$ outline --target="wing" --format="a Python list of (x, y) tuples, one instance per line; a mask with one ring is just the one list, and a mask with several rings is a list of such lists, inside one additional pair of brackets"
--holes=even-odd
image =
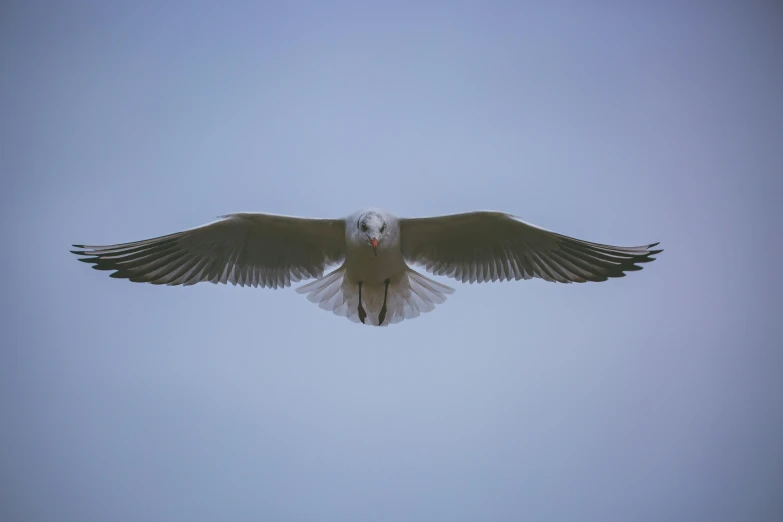
[(223, 283), (274, 288), (290, 286), (291, 282), (322, 276), (326, 265), (342, 262), (345, 255), (345, 226), (343, 220), (311, 219), (256, 213), (240, 213), (222, 216), (220, 220), (192, 229), (160, 237), (136, 242), (103, 246), (74, 245), (73, 254), (88, 256), (79, 260), (93, 265), (96, 270), (114, 270), (110, 277), (129, 279), (134, 282), (174, 285), (190, 285), (200, 282)]
[(650, 249), (659, 243), (635, 247), (618, 247), (587, 242), (548, 231), (522, 221), (514, 216), (498, 212), (474, 212), (427, 218), (400, 219), (400, 231), (403, 254), (407, 262), (424, 266), (430, 273), (452, 277), (465, 283), (527, 279), (535, 277), (562, 283), (594, 281), (603, 281), (613, 277), (623, 277), (627, 271), (642, 270), (637, 264), (653, 261), (652, 256), (663, 251)]

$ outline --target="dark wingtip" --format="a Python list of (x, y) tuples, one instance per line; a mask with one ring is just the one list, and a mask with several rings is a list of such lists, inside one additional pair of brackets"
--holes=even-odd
[(87, 252), (88, 247), (86, 245), (76, 244), (72, 244), (71, 246), (75, 249), (69, 250), (69, 252), (74, 254), (77, 255), (93, 255)]

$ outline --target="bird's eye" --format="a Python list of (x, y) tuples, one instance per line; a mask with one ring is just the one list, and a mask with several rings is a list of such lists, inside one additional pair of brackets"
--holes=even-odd
[(361, 230), (365, 232), (367, 231), (367, 227), (366, 223), (362, 222), (364, 223), (361, 223)]
[(385, 231), (386, 225), (387, 224), (383, 224), (380, 230), (382, 234)]

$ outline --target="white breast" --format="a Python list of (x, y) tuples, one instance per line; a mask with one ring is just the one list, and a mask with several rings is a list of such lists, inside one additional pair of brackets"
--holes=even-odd
[(349, 245), (346, 252), (345, 266), (346, 270), (346, 277), (353, 283), (361, 282), (371, 284), (381, 284), (387, 279), (395, 280), (399, 276), (404, 273), (406, 267), (399, 244), (393, 245), (383, 245), (379, 247), (376, 256), (368, 243), (358, 245)]

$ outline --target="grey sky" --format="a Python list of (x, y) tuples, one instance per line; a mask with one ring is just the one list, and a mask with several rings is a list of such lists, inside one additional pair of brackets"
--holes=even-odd
[[(779, 276), (783, 143), (783, 11), (767, 3), (646, 10), (577, 4), (538, 8), (486, 3), (375, 8), (357, 3), (175, 5), (6, 1), (0, 9), (0, 204), (5, 251), (0, 376), (0, 517), (7, 522), (58, 521), (374, 520), (774, 521), (783, 519), (783, 399)], [(322, 311), (295, 292), (203, 285), (181, 289), (132, 284), (91, 270), (68, 252), (70, 244), (132, 241), (197, 226), (227, 212), (256, 211), (323, 217), (339, 217), (368, 204), (408, 217), (495, 208), (573, 237), (619, 245), (661, 241), (666, 251), (642, 271), (601, 284), (561, 285), (540, 281), (462, 286), (431, 314), (384, 329), (362, 327)]]

